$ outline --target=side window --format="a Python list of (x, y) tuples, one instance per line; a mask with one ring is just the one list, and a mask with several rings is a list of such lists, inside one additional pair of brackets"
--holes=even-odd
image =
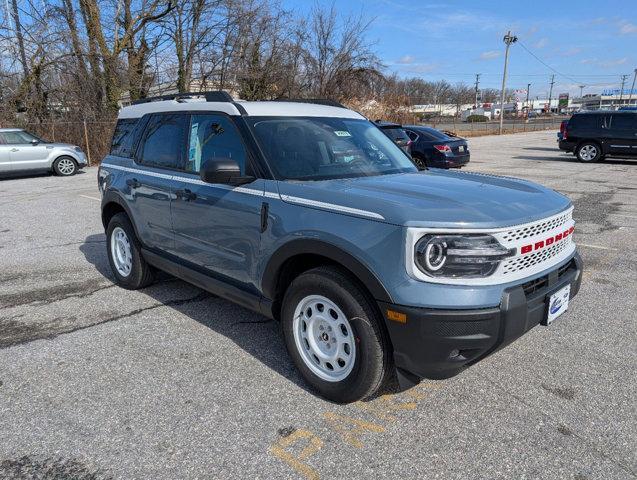
[(612, 121), (611, 125), (613, 129), (628, 130), (637, 130), (637, 115), (627, 114), (616, 114), (612, 116)]
[(416, 142), (418, 138), (418, 135), (414, 132), (410, 130), (406, 130), (406, 132), (410, 139), (414, 142)]
[(4, 143), (9, 144), (13, 144), (17, 145), (22, 144), (29, 144), (33, 140), (37, 140), (37, 138), (33, 136), (26, 132), (20, 131), (11, 131), (9, 132), (3, 132), (2, 134)]
[(133, 150), (135, 128), (138, 122), (138, 119), (119, 119), (117, 122), (113, 136), (110, 153), (112, 155), (131, 158), (133, 154), (132, 148)]
[(181, 114), (158, 114), (152, 116), (149, 120), (143, 136), (141, 144), (138, 150), (137, 158), (139, 162), (145, 165), (165, 168), (178, 169), (181, 165), (182, 154), (187, 120), (187, 115)]
[(198, 173), (205, 162), (212, 158), (228, 158), (236, 161), (240, 167), (242, 176), (246, 174), (247, 154), (240, 135), (232, 121), (227, 116), (210, 114), (191, 115), (189, 138), (189, 147), (185, 170), (191, 173)]

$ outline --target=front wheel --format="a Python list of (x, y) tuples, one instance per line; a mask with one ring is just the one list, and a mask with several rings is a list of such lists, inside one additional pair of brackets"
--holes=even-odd
[(78, 167), (74, 160), (70, 157), (63, 156), (56, 159), (53, 165), (53, 168), (56, 174), (60, 176), (70, 176), (74, 175), (77, 171)]
[(601, 159), (602, 154), (600, 146), (598, 144), (591, 142), (585, 142), (578, 146), (576, 151), (576, 155), (579, 161), (587, 163), (592, 163), (597, 161)]
[(302, 274), (294, 280), (286, 292), (282, 307), (282, 326), (287, 348), (297, 367), (308, 383), (321, 395), (330, 400), (341, 403), (353, 402), (371, 396), (379, 390), (390, 367), (389, 344), (380, 318), (373, 305), (361, 288), (342, 271), (333, 267), (318, 267)]

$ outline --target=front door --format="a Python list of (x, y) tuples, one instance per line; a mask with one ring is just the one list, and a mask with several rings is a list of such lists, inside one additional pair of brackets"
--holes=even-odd
[(135, 156), (136, 167), (127, 173), (126, 188), (130, 199), (129, 204), (132, 210), (141, 242), (148, 247), (170, 252), (174, 246), (170, 209), (174, 193), (174, 184), (173, 177), (182, 163), (188, 115), (184, 114), (155, 114), (149, 118)]
[(226, 280), (245, 288), (253, 287), (260, 242), (261, 210), (264, 199), (264, 180), (258, 179), (239, 187), (217, 184), (208, 184), (200, 181), (199, 170), (206, 160), (214, 158), (229, 158), (240, 164), (242, 175), (253, 175), (251, 163), (239, 132), (230, 118), (223, 114), (192, 114), (190, 123), (187, 156), (180, 182), (176, 184), (175, 199), (172, 205), (172, 219), (175, 236), (175, 254), (187, 261), (221, 276)]
[(44, 143), (38, 138), (24, 131), (18, 130), (15, 131), (3, 132), (4, 145), (9, 147), (9, 154), (12, 171), (22, 171), (48, 169), (50, 166), (48, 162), (50, 151), (53, 147)]
[(624, 113), (617, 112), (612, 115), (610, 132), (612, 137), (610, 140), (610, 151), (612, 154), (625, 155), (637, 155), (637, 114), (628, 112)]

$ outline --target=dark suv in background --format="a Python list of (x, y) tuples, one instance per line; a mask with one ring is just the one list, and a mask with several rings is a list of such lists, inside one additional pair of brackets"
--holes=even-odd
[(470, 154), (467, 142), (464, 138), (452, 136), (434, 128), (413, 125), (404, 127), (411, 141), (411, 154), (415, 164), (421, 169), (426, 167), (445, 168), (461, 167), (467, 164), (470, 159)]
[(597, 111), (577, 113), (572, 116), (563, 130), (562, 137), (559, 141), (559, 148), (564, 151), (573, 152), (580, 161), (589, 163), (603, 160), (605, 156), (637, 156), (637, 112), (629, 111)]
[(411, 146), (412, 142), (401, 124), (377, 120), (374, 123), (398, 146), (407, 154), (411, 156)]

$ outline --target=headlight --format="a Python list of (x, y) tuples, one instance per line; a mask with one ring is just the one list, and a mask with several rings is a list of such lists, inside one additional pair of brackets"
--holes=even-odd
[(483, 234), (447, 235), (443, 234), (427, 234), (415, 243), (414, 260), (419, 270), (429, 276), (455, 278), (476, 278), (489, 276), (496, 270), (501, 260), (514, 254), (515, 250), (505, 248), (492, 236)]

